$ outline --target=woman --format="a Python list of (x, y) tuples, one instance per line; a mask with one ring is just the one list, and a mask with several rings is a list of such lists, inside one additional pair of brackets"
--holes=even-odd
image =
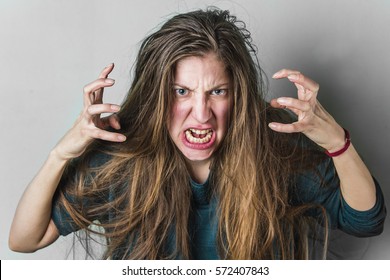
[[(276, 73), (273, 78), (290, 80), (298, 89), (298, 98), (279, 98), (267, 103), (264, 99), (262, 77), (250, 36), (244, 25), (226, 11), (211, 9), (178, 15), (168, 21), (156, 32), (145, 39), (138, 54), (133, 83), (123, 106), (102, 103), (103, 89), (115, 83), (108, 77), (115, 65), (107, 66), (97, 79), (84, 88), (84, 110), (74, 125), (52, 151), (42, 168), (27, 188), (18, 206), (11, 229), (9, 244), (11, 249), (30, 253), (52, 243), (59, 237), (81, 229), (107, 237), (107, 249), (103, 258), (124, 259), (162, 259), (166, 258), (197, 259), (304, 259), (312, 256), (310, 241), (322, 227), (326, 236), (329, 226), (357, 236), (371, 236), (381, 233), (385, 217), (385, 208), (382, 193), (350, 142), (349, 135), (321, 106), (316, 99), (319, 85), (297, 71), (285, 69)], [(298, 116), (294, 120), (284, 108)], [(112, 113), (109, 117), (101, 118), (102, 113)]]

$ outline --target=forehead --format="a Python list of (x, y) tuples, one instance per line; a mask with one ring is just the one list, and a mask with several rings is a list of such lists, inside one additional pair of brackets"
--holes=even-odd
[(175, 71), (174, 82), (177, 84), (185, 84), (186, 86), (197, 85), (200, 83), (214, 85), (214, 84), (227, 83), (229, 82), (229, 77), (227, 73), (225, 64), (213, 53), (210, 53), (203, 56), (192, 56), (184, 58), (178, 61)]

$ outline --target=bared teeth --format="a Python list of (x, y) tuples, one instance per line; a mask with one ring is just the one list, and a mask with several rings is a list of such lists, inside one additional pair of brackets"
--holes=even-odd
[(203, 135), (208, 133), (211, 132), (211, 129), (201, 130), (194, 129), (190, 128), (189, 130), (194, 133), (198, 135)]
[[(186, 130), (185, 135), (187, 140), (191, 143), (199, 143), (201, 144), (209, 142), (212, 136), (212, 132), (213, 133), (211, 129), (202, 130), (192, 129), (193, 128)], [(195, 136), (193, 135), (194, 133), (195, 135)]]

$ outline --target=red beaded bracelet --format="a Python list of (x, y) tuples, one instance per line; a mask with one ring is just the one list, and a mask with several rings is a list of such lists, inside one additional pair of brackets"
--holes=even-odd
[(332, 152), (332, 153), (326, 150), (325, 152), (328, 156), (333, 157), (339, 156), (340, 155), (346, 151), (349, 147), (351, 143), (351, 141), (349, 131), (344, 128), (343, 128), (345, 132), (345, 144), (343, 148), (335, 152)]

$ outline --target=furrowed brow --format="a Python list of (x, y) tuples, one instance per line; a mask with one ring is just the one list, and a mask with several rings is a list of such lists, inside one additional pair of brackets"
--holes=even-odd
[(217, 85), (210, 88), (210, 90), (218, 89), (222, 89), (229, 88), (229, 83), (223, 83), (221, 84), (217, 84)]
[(185, 89), (190, 91), (194, 91), (188, 87), (181, 84), (174, 83), (176, 84), (173, 85), (173, 87), (177, 87)]

